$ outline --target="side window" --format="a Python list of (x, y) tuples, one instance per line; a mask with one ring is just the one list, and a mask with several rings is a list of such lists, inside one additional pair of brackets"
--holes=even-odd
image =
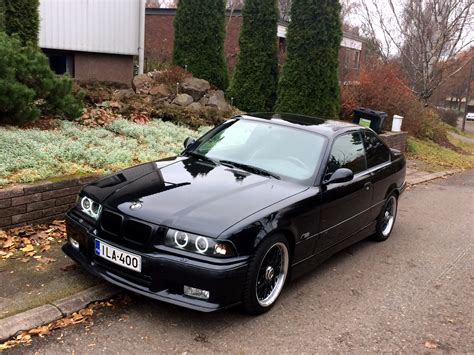
[(351, 133), (337, 137), (333, 145), (327, 168), (326, 173), (326, 179), (330, 177), (338, 168), (347, 168), (351, 170), (356, 174), (366, 170), (366, 161), (364, 147), (361, 134), (359, 133)]
[(364, 144), (366, 152), (367, 158), (367, 162), (368, 168), (371, 168), (389, 161), (390, 159), (390, 153), (389, 149), (385, 146), (377, 136), (371, 132), (364, 132)]

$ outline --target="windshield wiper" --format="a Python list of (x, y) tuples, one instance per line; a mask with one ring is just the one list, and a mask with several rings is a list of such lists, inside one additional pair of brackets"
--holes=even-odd
[(218, 161), (223, 165), (225, 165), (236, 168), (239, 168), (243, 170), (258, 174), (260, 175), (269, 176), (279, 180), (282, 179), (277, 175), (264, 169), (250, 165), (226, 160), (220, 160), (222, 161)]
[(192, 151), (187, 151), (183, 154), (205, 161), (210, 162), (217, 166), (218, 165), (221, 163), (218, 160), (214, 159), (213, 159), (202, 154), (197, 153)]

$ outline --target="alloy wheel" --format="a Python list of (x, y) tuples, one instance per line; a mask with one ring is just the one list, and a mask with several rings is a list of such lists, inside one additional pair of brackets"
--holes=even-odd
[(385, 236), (385, 237), (389, 235), (393, 227), (396, 215), (397, 205), (397, 200), (395, 196), (391, 196), (387, 202), (386, 204), (382, 222), (382, 229), (381, 227), (382, 235)]
[(283, 243), (279, 242), (275, 244), (268, 250), (263, 259), (258, 272), (256, 283), (256, 295), (259, 305), (263, 307), (267, 307), (271, 305), (275, 302), (282, 290), (287, 276), (289, 264), (289, 255), (287, 246)]

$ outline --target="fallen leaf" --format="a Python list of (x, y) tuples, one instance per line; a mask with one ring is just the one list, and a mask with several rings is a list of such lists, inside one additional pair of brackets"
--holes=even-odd
[(43, 264), (42, 264), (35, 266), (35, 270), (39, 272), (44, 271), (45, 271), (47, 267)]
[(94, 312), (93, 311), (93, 310), (89, 308), (86, 308), (81, 310), (80, 309), (79, 314), (82, 316), (92, 316)]
[(424, 345), (426, 348), (431, 349), (436, 349), (438, 348), (438, 344), (436, 342), (430, 341), (426, 341)]
[(48, 251), (51, 247), (49, 244), (45, 244), (47, 245), (42, 246), (40, 250), (40, 252), (44, 252)]
[(10, 239), (9, 237), (5, 243), (4, 241), (2, 248), (9, 248), (14, 245), (14, 239), (10, 237)]
[(26, 341), (31, 340), (31, 335), (25, 332), (22, 333), (16, 337), (17, 340), (21, 340)]
[(34, 250), (34, 247), (30, 244), (26, 245), (25, 247), (21, 248), (21, 251), (26, 252), (30, 252)]
[(34, 335), (42, 335), (49, 334), (50, 330), (48, 326), (42, 326), (40, 327), (39, 327), (29, 330), (28, 333)]
[(57, 260), (53, 258), (51, 258), (40, 256), (37, 258), (35, 257), (37, 261), (41, 263), (48, 264), (53, 262)]

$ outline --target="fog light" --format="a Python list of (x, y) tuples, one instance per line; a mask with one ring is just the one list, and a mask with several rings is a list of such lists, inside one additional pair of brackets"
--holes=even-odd
[(201, 299), (209, 299), (210, 293), (209, 291), (203, 290), (185, 285), (184, 288), (184, 293), (186, 296), (193, 297)]
[(80, 246), (79, 242), (72, 238), (69, 238), (69, 241), (70, 243), (74, 248), (79, 250)]

